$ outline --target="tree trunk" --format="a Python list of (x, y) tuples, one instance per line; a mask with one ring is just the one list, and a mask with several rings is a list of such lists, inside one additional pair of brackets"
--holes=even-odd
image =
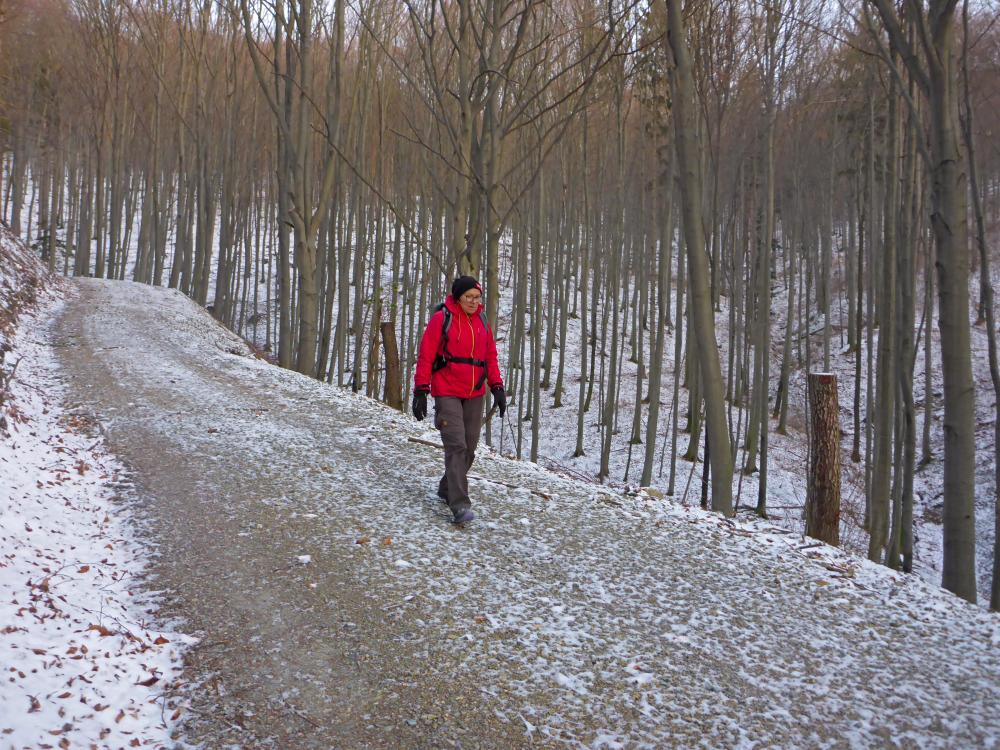
[(391, 407), (403, 411), (402, 388), (399, 357), (394, 324), (390, 321), (381, 324), (381, 335), (384, 352), (386, 371), (386, 376), (384, 388), (383, 401)]
[(875, 402), (877, 411), (868, 417), (875, 420), (875, 452), (869, 501), (870, 519), (868, 556), (871, 561), (880, 562), (889, 539), (890, 486), (892, 467), (892, 442), (895, 417), (895, 400), (898, 382), (896, 376), (896, 259), (899, 169), (898, 150), (898, 96), (893, 85), (890, 95), (887, 139), (884, 222), (884, 235), (881, 278), (882, 286), (879, 296), (880, 314)]
[(963, 23), (966, 41), (963, 47), (962, 63), (965, 110), (963, 125), (963, 134), (969, 161), (969, 185), (976, 225), (976, 240), (980, 261), (980, 293), (982, 313), (986, 324), (989, 366), (994, 395), (994, 543), (990, 610), (1000, 612), (1000, 416), (995, 412), (1000, 406), (1000, 366), (998, 362), (997, 337), (990, 255), (987, 245), (984, 214), (978, 176), (973, 124), (974, 111), (971, 102), (968, 69), (968, 0), (963, 1)]
[(922, 13), (916, 21), (924, 26), (926, 63), (921, 63), (907, 40), (895, 11), (887, 0), (874, 0), (894, 46), (923, 89), (930, 103), (930, 122), (932, 202), (931, 222), (936, 242), (942, 372), (944, 383), (944, 550), (942, 586), (974, 604), (977, 598), (975, 563), (975, 393), (971, 364), (971, 339), (969, 315), (969, 268), (966, 166), (958, 124), (958, 97), (954, 47), (954, 0), (931, 0), (925, 17)]
[(811, 421), (811, 439), (807, 505), (807, 517), (806, 534), (834, 546), (839, 546), (840, 488), (840, 433), (837, 376), (831, 373), (809, 373), (808, 378)]
[(674, 77), (676, 120), (676, 147), (681, 178), (685, 234), (691, 282), (690, 312), (694, 318), (705, 398), (707, 439), (711, 447), (712, 509), (725, 515), (732, 515), (732, 457), (725, 411), (725, 396), (716, 338), (705, 247), (704, 230), (701, 221), (702, 176), (695, 121), (697, 115), (696, 94), (686, 39), (680, 0), (665, 0), (668, 14), (668, 37), (677, 68)]
[(662, 374), (667, 322), (669, 315), (669, 270), (673, 255), (669, 238), (673, 235), (672, 218), (672, 202), (669, 197), (672, 184), (673, 160), (671, 160), (667, 169), (665, 197), (661, 204), (663, 213), (660, 223), (661, 227), (656, 292), (657, 298), (654, 346), (651, 358), (648, 396), (649, 406), (646, 431), (646, 441), (644, 461), (640, 484), (645, 487), (651, 485), (655, 450), (656, 435), (660, 409)]

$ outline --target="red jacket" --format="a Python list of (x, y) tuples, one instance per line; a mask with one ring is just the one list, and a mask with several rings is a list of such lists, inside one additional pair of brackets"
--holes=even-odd
[(452, 362), (432, 373), (432, 365), (439, 352), (444, 315), (444, 310), (438, 310), (430, 319), (421, 340), (414, 379), (415, 387), (430, 385), (431, 396), (470, 398), (485, 395), (486, 385), (491, 389), (503, 385), (498, 362), (496, 346), (492, 331), (483, 323), (481, 304), (475, 314), (468, 316), (449, 294), (443, 303), (451, 313), (451, 322), (447, 335), (447, 352), (450, 356), (484, 360), (486, 364), (486, 384), (476, 388), (483, 375), (483, 368), (466, 363)]

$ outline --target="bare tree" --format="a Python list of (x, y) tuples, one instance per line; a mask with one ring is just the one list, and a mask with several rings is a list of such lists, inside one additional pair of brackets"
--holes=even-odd
[(666, 0), (668, 20), (668, 37), (676, 68), (673, 84), (676, 118), (675, 135), (684, 219), (684, 230), (690, 277), (691, 313), (698, 342), (698, 354), (704, 387), (707, 418), (707, 438), (711, 447), (712, 509), (727, 515), (732, 515), (732, 478), (733, 468), (724, 401), (725, 395), (716, 343), (704, 233), (701, 221), (702, 171), (697, 138), (695, 91), (690, 57), (687, 46), (680, 0)]
[(928, 101), (931, 150), (932, 199), (931, 224), (935, 235), (939, 301), (939, 326), (941, 333), (941, 367), (944, 378), (945, 442), (944, 469), (944, 553), (942, 586), (973, 603), (977, 600), (975, 565), (975, 391), (972, 377), (968, 286), (969, 268), (965, 155), (960, 138), (955, 40), (955, 12), (958, 0), (929, 0), (927, 7), (909, 7), (921, 55), (906, 33), (895, 8), (886, 0), (871, 0), (883, 21), (891, 45)]

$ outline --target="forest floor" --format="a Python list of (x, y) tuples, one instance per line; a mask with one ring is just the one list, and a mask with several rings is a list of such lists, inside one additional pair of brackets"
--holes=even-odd
[(627, 494), (567, 479), (484, 450), (473, 468), (472, 495), (479, 519), (465, 529), (455, 528), (431, 491), (441, 468), (440, 449), (413, 441), (434, 438), (425, 426), (369, 400), (254, 359), (246, 344), (177, 292), (129, 283), (79, 279), (68, 284), (65, 302), (50, 298), (25, 336), (53, 354), (48, 375), (70, 413), (90, 415), (100, 425), (106, 449), (127, 467), (115, 484), (133, 522), (136, 541), (153, 549), (143, 580), (161, 592), (157, 617), (198, 639), (185, 653), (185, 672), (170, 688), (185, 741), (211, 747), (642, 747), (691, 746), (939, 747), (1000, 745), (1000, 621), (913, 576), (904, 576), (759, 521), (735, 522), (643, 494)]

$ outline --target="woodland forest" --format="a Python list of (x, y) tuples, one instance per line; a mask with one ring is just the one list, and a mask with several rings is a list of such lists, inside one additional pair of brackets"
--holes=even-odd
[[(577, 456), (585, 452), (585, 432), (599, 431), (599, 480), (649, 485), (665, 448), (672, 495), (678, 460), (698, 461), (706, 507), (731, 516), (740, 476), (757, 476), (756, 513), (767, 516), (770, 441), (808, 408), (789, 385), (796, 373), (839, 371), (842, 461), (860, 476), (868, 558), (903, 571), (912, 566), (915, 475), (929, 465), (942, 472), (943, 587), (976, 601), (976, 502), (994, 508), (992, 609), (1000, 609), (1000, 506), (996, 504), (999, 376), (992, 281), (1000, 229), (1000, 29), (997, 0), (324, 0), (0, 0), (0, 197), (4, 222), (36, 248), (52, 272), (130, 280), (179, 289), (281, 366), (405, 409), (422, 327), (458, 272), (478, 276), (503, 357), (518, 456), (535, 461), (549, 406), (575, 410)], [(613, 475), (610, 454), (619, 431), (636, 447), (633, 477)], [(624, 388), (625, 363), (639, 374)]]

